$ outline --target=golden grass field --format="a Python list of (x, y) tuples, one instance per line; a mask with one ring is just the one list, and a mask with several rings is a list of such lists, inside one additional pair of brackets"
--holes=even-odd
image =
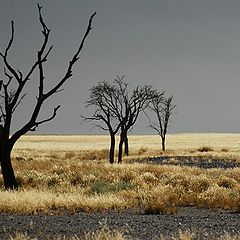
[[(122, 165), (108, 163), (108, 156), (109, 136), (67, 136), (29, 135), (23, 136), (15, 146), (12, 156), (15, 172), (21, 189), (16, 192), (0, 190), (0, 212), (13, 213), (57, 213), (63, 211), (75, 212), (82, 211), (90, 212), (95, 211), (104, 211), (108, 209), (120, 209), (138, 208), (145, 209), (145, 213), (175, 214), (180, 206), (196, 206), (202, 208), (218, 208), (240, 211), (240, 168), (228, 169), (203, 169), (195, 167), (160, 165), (140, 163), (141, 159), (154, 156), (170, 156), (173, 162), (176, 156), (204, 156), (210, 159), (222, 159), (228, 161), (240, 162), (240, 134), (174, 134), (167, 137), (167, 150), (164, 154), (160, 149), (160, 136), (129, 136), (130, 156), (124, 157)], [(204, 152), (200, 151), (203, 147), (208, 149)]]
[[(73, 135), (65, 135), (67, 136), (59, 135), (25, 135), (19, 140), (15, 146), (15, 150), (28, 150), (59, 151), (69, 151), (92, 150), (99, 150), (108, 149), (109, 145), (109, 135), (81, 135), (77, 136)], [(167, 136), (167, 148), (171, 150), (178, 151), (184, 151), (193, 150), (202, 146), (210, 146), (220, 150), (223, 148), (229, 148), (229, 150), (236, 152), (240, 151), (240, 134), (228, 134), (202, 133), (194, 133), (192, 134), (171, 134)], [(129, 138), (131, 148), (134, 149), (146, 148), (155, 150), (159, 148), (160, 144), (160, 139), (158, 135), (137, 135), (131, 136), (130, 134)]]

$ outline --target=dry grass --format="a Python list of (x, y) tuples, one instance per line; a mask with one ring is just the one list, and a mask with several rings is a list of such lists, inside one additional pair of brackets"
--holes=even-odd
[[(83, 236), (72, 236), (74, 237), (59, 236), (53, 239), (60, 240), (121, 240), (130, 239), (125, 237), (122, 231), (118, 230), (110, 230), (110, 229), (106, 224), (104, 225), (103, 225), (102, 229), (93, 232), (89, 232), (87, 233)], [(34, 237), (30, 237), (27, 233), (23, 233), (17, 232), (15, 236), (11, 236), (6, 240), (38, 240), (38, 238)]]
[[(145, 209), (146, 214), (175, 214), (179, 206), (191, 206), (240, 210), (240, 168), (224, 170), (220, 169), (205, 169), (176, 166), (146, 164), (138, 163), (141, 159), (154, 156), (165, 155), (171, 158), (174, 163), (176, 156), (203, 156), (207, 158), (214, 158), (229, 161), (240, 161), (240, 135), (236, 134), (178, 134), (168, 136), (167, 142), (169, 150), (163, 153), (159, 150), (159, 136), (130, 136), (130, 156), (124, 158), (124, 165), (111, 165), (107, 163), (108, 153), (108, 136), (24, 136), (17, 144), (13, 152), (13, 162), (20, 188), (19, 192), (7, 192), (0, 189), (0, 212), (17, 212), (26, 213), (59, 211), (66, 210), (71, 212), (84, 211), (103, 211), (107, 209), (122, 209), (138, 207)], [(213, 151), (205, 153), (197, 151), (203, 146), (212, 146)]]
[[(125, 236), (123, 232), (119, 230), (110, 230), (110, 229), (107, 225), (103, 225), (102, 229), (92, 232), (87, 233), (83, 236), (75, 236), (71, 237), (59, 236), (54, 239), (59, 240), (111, 240), (131, 240), (131, 236)], [(175, 235), (169, 236), (162, 236), (162, 235), (153, 239), (166, 240), (195, 240), (198, 233), (188, 230), (185, 231), (179, 230), (179, 233)], [(38, 240), (38, 238), (34, 237), (30, 237), (29, 235), (25, 233), (21, 233), (17, 232), (15, 236), (11, 236), (6, 240)], [(220, 240), (240, 240), (240, 235), (237, 235), (226, 233), (224, 235), (217, 239)], [(212, 240), (218, 240), (213, 238), (208, 238)]]
[[(15, 150), (34, 150), (47, 152), (58, 151), (71, 151), (94, 150), (100, 150), (107, 149), (109, 144), (109, 136), (105, 135), (82, 135), (78, 136), (50, 135), (25, 135), (18, 142), (15, 147)], [(174, 150), (178, 152), (189, 150), (197, 149), (203, 146), (212, 146), (216, 150), (220, 150), (224, 147), (230, 151), (239, 151), (240, 141), (240, 134), (216, 134), (212, 133), (204, 134), (197, 134), (171, 134), (167, 136), (167, 149)], [(160, 146), (160, 140), (159, 136), (155, 135), (132, 135), (134, 136), (129, 136), (129, 138), (131, 149), (148, 149), (157, 150)]]

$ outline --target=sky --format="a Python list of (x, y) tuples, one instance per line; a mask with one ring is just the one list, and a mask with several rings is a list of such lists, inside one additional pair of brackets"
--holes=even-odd
[[(125, 80), (133, 86), (148, 84), (161, 91), (165, 90), (168, 95), (173, 95), (177, 104), (176, 113), (171, 120), (169, 132), (173, 133), (194, 132), (240, 132), (240, 13), (240, 0), (106, 0), (54, 0), (42, 1), (38, 1), (43, 7), (42, 12), (47, 25), (51, 29), (50, 42), (54, 47), (52, 52), (48, 59), (45, 72), (47, 87), (53, 86), (63, 75), (69, 60), (77, 48), (92, 13), (97, 12), (93, 22), (93, 28), (87, 39), (79, 60), (73, 68), (73, 76), (64, 86), (64, 91), (53, 96), (44, 106), (39, 117), (39, 120), (51, 114), (54, 106), (61, 105), (56, 118), (52, 121), (40, 126), (35, 133), (42, 134), (90, 134), (103, 133), (98, 130), (91, 130), (91, 126), (87, 124), (81, 124), (81, 115), (90, 113), (83, 107), (89, 96), (89, 89), (99, 82), (104, 80), (112, 82), (115, 77), (125, 75)], [(0, 0), (0, 46), (3, 51), (9, 41), (10, 33), (10, 21), (15, 20), (15, 37), (13, 46), (9, 55), (9, 60), (13, 66), (25, 73), (36, 58), (37, 52), (42, 41), (41, 28), (38, 19), (36, 0)], [(27, 95), (15, 113), (11, 131), (17, 130), (29, 119), (37, 91), (37, 74), (34, 74), (25, 91)], [(132, 134), (156, 134), (148, 126), (148, 121), (143, 114), (132, 130)], [(2, 62), (0, 62), (0, 79), (4, 79)]]

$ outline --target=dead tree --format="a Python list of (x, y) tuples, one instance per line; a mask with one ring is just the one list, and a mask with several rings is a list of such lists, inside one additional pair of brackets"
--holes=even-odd
[(149, 105), (149, 107), (154, 114), (155, 114), (157, 121), (155, 122), (150, 120), (150, 125), (149, 125), (152, 129), (156, 130), (161, 138), (161, 141), (162, 151), (165, 151), (165, 148), (166, 136), (170, 119), (174, 113), (174, 110), (176, 106), (173, 102), (174, 99), (173, 96), (166, 98), (165, 99), (164, 94), (159, 92), (156, 96), (156, 97), (152, 99)]
[(118, 158), (118, 163), (122, 163), (123, 144), (125, 144), (125, 154), (128, 155), (129, 153), (128, 136), (128, 132), (133, 126), (136, 122), (138, 118), (140, 113), (144, 111), (147, 107), (151, 99), (155, 97), (155, 92), (151, 86), (146, 85), (142, 86), (138, 86), (130, 92), (129, 89), (129, 85), (124, 80), (124, 75), (122, 78), (118, 77), (114, 80), (117, 85), (119, 90), (119, 96), (118, 96), (120, 108), (116, 109), (116, 115), (121, 125), (120, 130), (121, 130), (120, 135), (119, 147)]
[(82, 116), (84, 121), (89, 121), (94, 122), (93, 127), (97, 127), (105, 131), (108, 131), (110, 136), (109, 163), (114, 163), (115, 142), (115, 137), (121, 125), (116, 117), (116, 110), (120, 107), (118, 99), (118, 94), (119, 96), (118, 90), (115, 86), (105, 81), (99, 83), (95, 86), (90, 89), (90, 97), (86, 104), (86, 108), (94, 108), (95, 110), (90, 117)]
[[(0, 95), (2, 99), (0, 106), (1, 115), (0, 116), (1, 123), (0, 132), (0, 157), (1, 167), (5, 189), (17, 189), (18, 187), (11, 161), (11, 152), (14, 145), (20, 137), (30, 131), (35, 131), (38, 126), (54, 119), (60, 106), (56, 106), (53, 110), (52, 115), (47, 118), (38, 121), (39, 114), (44, 102), (56, 93), (60, 91), (62, 86), (72, 75), (72, 69), (74, 65), (78, 60), (86, 39), (92, 28), (92, 21), (96, 13), (92, 14), (89, 20), (86, 30), (77, 50), (69, 62), (65, 73), (61, 79), (53, 87), (48, 90), (45, 89), (45, 83), (44, 64), (46, 64), (48, 57), (53, 47), (54, 46), (48, 46), (50, 31), (43, 18), (42, 13), (42, 6), (37, 5), (40, 24), (41, 25), (43, 38), (42, 43), (37, 53), (35, 62), (30, 66), (29, 71), (25, 74), (11, 64), (8, 58), (9, 50), (10, 52), (14, 39), (14, 21), (11, 22), (11, 36), (8, 44), (4, 51), (0, 52), (5, 68), (4, 67), (5, 80), (1, 82), (1, 90)], [(21, 102), (24, 97), (23, 91), (33, 75), (37, 71), (38, 73), (38, 95), (36, 98), (35, 104), (31, 113), (30, 114), (30, 119), (19, 129), (15, 132), (10, 134), (12, 122), (14, 116), (14, 112)]]

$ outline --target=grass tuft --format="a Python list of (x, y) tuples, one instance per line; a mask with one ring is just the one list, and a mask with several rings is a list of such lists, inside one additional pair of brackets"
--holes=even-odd
[(213, 152), (214, 150), (212, 147), (208, 146), (203, 146), (199, 148), (196, 150), (199, 152)]

